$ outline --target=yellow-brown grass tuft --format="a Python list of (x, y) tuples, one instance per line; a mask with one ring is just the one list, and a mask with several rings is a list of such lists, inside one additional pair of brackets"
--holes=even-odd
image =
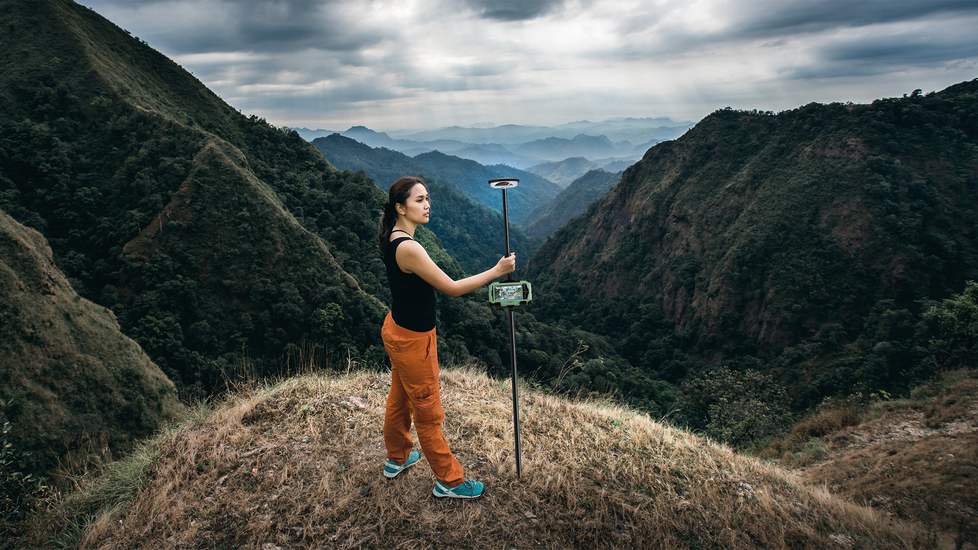
[(475, 502), (438, 501), (430, 495), (435, 478), (424, 460), (395, 481), (387, 481), (381, 474), (384, 457), (382, 426), (389, 374), (305, 375), (230, 400), (208, 416), (161, 437), (145, 483), (132, 500), (98, 513), (86, 529), (81, 548), (406, 548), (922, 548), (911, 529), (886, 521), (871, 510), (840, 501), (824, 491), (808, 489), (778, 469), (606, 401), (581, 402), (521, 389), (523, 477), (516, 479), (509, 382), (493, 380), (473, 369), (443, 369), (441, 380), (446, 419), (443, 431), (469, 477), (486, 483), (487, 496)]

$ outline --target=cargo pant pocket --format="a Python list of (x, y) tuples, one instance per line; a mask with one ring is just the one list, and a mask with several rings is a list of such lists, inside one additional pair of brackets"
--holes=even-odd
[(417, 424), (442, 424), (444, 415), (440, 400), (440, 396), (437, 391), (436, 393), (422, 397), (417, 397), (411, 396), (412, 403), (414, 404), (414, 419)]

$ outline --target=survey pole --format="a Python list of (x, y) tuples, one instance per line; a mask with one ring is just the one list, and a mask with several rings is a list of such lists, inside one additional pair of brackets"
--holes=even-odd
[[(518, 287), (512, 284), (506, 285), (492, 285), (490, 289), (490, 302), (507, 310), (509, 325), (510, 351), (512, 388), (514, 433), (516, 466), (517, 476), (521, 478), (522, 470), (520, 431), (519, 403), (516, 352), (515, 325), (514, 309), (518, 305), (529, 302), (524, 300), (529, 298), (529, 283), (519, 283)], [(514, 178), (501, 178), (489, 180), (489, 186), (502, 190), (505, 251), (505, 257), (510, 256), (510, 247), (508, 225), (508, 214), (507, 189), (514, 187), (518, 184), (519, 180)], [(511, 272), (506, 279), (506, 283), (516, 283)]]

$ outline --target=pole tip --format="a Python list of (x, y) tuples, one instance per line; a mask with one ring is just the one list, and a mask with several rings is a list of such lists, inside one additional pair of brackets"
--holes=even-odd
[(520, 180), (516, 178), (497, 178), (488, 180), (490, 187), (497, 189), (505, 189), (515, 187), (517, 186)]

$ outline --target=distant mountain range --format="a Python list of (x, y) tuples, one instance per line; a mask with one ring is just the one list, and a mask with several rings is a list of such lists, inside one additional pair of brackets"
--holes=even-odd
[[(501, 193), (486, 186), (488, 179), (499, 177), (514, 177), (520, 179), (519, 189), (510, 193), (508, 198), (513, 250), (519, 253), (533, 251), (540, 242), (526, 236), (546, 238), (567, 221), (584, 212), (588, 205), (606, 193), (620, 179), (621, 169), (614, 173), (604, 170), (597, 164), (580, 157), (571, 158), (561, 162), (539, 165), (531, 169), (538, 172), (523, 171), (503, 165), (485, 166), (475, 161), (437, 152), (423, 153), (414, 157), (384, 148), (374, 148), (338, 134), (314, 139), (313, 144), (332, 165), (342, 170), (362, 171), (384, 189), (403, 175), (422, 175), (428, 183), (436, 202), (446, 199), (453, 204), (452, 208), (439, 209), (440, 216), (432, 221), (432, 229), (441, 237), (445, 246), (467, 271), (491, 267), (477, 263), (486, 259), (481, 247), (473, 245), (471, 235), (490, 235), (493, 230), (473, 225), (484, 219), (497, 229), (502, 222), (478, 213), (478, 209), (485, 208), (498, 212), (501, 208)], [(560, 180), (563, 185), (556, 185), (544, 175)]]
[[(526, 170), (543, 177), (555, 183), (564, 189), (575, 180), (592, 170), (607, 170), (605, 167), (584, 157), (571, 157), (562, 161), (556, 162), (549, 162), (536, 165)], [(631, 164), (629, 163), (622, 167), (622, 169)]]
[(519, 190), (508, 195), (508, 211), (510, 219), (515, 224), (522, 225), (531, 211), (553, 200), (560, 193), (561, 188), (547, 179), (536, 174), (501, 165), (487, 166), (472, 160), (438, 152), (421, 153), (413, 157), (383, 148), (374, 148), (352, 139), (335, 134), (312, 141), (314, 145), (337, 169), (362, 170), (383, 189), (388, 189), (397, 178), (407, 175), (420, 175), (437, 183), (444, 183), (477, 203), (500, 212), (502, 205), (500, 192), (491, 188), (486, 184), (490, 178), (512, 177), (520, 179)]
[(677, 138), (686, 132), (695, 123), (666, 117), (654, 118), (619, 118), (600, 122), (580, 121), (552, 127), (513, 125), (489, 127), (450, 127), (418, 132), (400, 131), (380, 132), (361, 126), (355, 126), (343, 131), (301, 128), (295, 129), (301, 137), (309, 141), (335, 134), (350, 138), (372, 147), (381, 147), (404, 153), (409, 156), (436, 151), (472, 160), (485, 165), (505, 164), (522, 170), (538, 164), (559, 161), (573, 157), (582, 157), (613, 173), (625, 166), (606, 166), (613, 162), (631, 164), (640, 159), (649, 148), (660, 142)]

